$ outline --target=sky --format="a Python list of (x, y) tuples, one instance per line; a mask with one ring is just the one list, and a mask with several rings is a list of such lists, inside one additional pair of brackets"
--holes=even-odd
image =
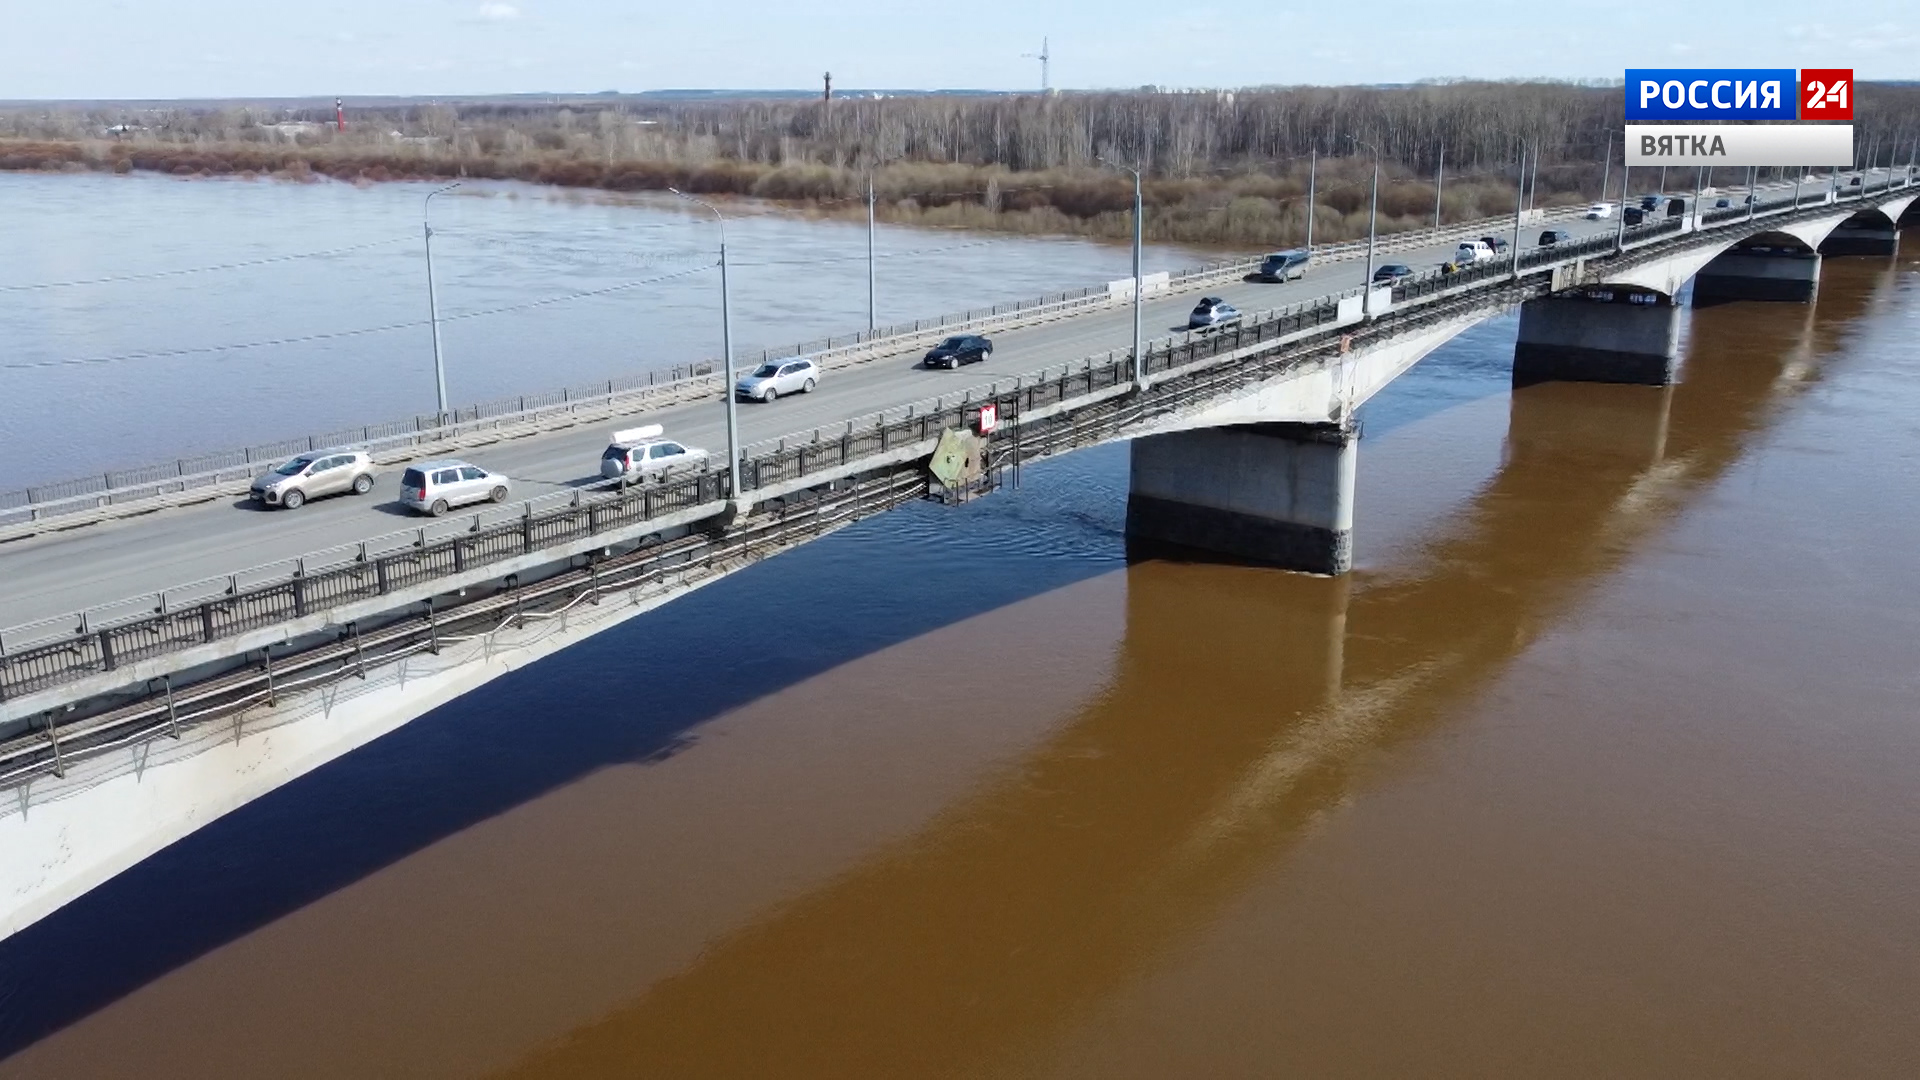
[(1753, 0), (1731, 9), (1663, 4), (1596, 5), (1509, 0), (1450, 3), (1331, 4), (1314, 0), (1262, 0), (1228, 5), (1157, 0), (970, 0), (965, 4), (915, 5), (905, 0), (837, 0), (809, 3), (739, 0), (724, 5), (593, 0), (164, 0), (0, 0), (0, 100), (479, 94), (689, 88), (810, 89), (830, 70), (840, 88), (1037, 89), (1041, 39), (1050, 39), (1053, 86), (1064, 89), (1383, 83), (1448, 77), (1618, 79), (1626, 67), (1853, 67), (1859, 79), (1920, 79), (1920, 1), (1868, 0), (1832, 5)]

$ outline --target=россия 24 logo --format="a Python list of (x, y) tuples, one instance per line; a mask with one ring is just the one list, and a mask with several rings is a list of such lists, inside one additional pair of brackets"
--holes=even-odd
[(1852, 69), (1628, 69), (1625, 74), (1625, 118), (1630, 122), (1723, 120), (1852, 120), (1854, 93)]
[(1851, 120), (1853, 116), (1853, 69), (1800, 69), (1799, 118), (1805, 120), (1820, 119)]

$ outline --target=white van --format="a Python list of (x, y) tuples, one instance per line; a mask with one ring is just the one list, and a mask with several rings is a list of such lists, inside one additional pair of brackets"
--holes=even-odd
[(1495, 257), (1492, 248), (1483, 240), (1460, 242), (1453, 260), (1458, 265), (1465, 265), (1481, 261), (1490, 260)]

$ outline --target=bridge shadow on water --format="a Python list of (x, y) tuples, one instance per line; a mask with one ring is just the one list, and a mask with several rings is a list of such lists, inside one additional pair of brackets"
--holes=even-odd
[[(527, 1063), (530, 1073), (558, 1067), (667, 1074), (698, 1056), (793, 1051), (808, 1039), (868, 1058), (791, 1062), (793, 1075), (889, 1075), (931, 1061), (966, 1062), (1000, 1043), (987, 1030), (1036, 1032), (1123, 975), (1205, 906), (1217, 906), (1349, 784), (1362, 754), (1424, 733), (1446, 705), (1483, 686), (1574, 598), (1631, 554), (1634, 540), (1667, 519), (1627, 497), (1658, 477), (1664, 505), (1677, 506), (1737, 458), (1777, 405), (1783, 372), (1819, 353), (1864, 309), (1872, 281), (1827, 286), (1796, 336), (1719, 308), (1696, 323), (1682, 385), (1668, 391), (1540, 385), (1514, 395), (1507, 461), (1486, 488), (1440, 528), (1408, 574), (1336, 582), (1152, 562), (1128, 569), (1127, 630), (1115, 687), (1033, 754), (1027, 792), (943, 814), (909, 853), (880, 859), (709, 951), (695, 967)], [(762, 564), (506, 676), (211, 823), (0, 945), (0, 1058), (5, 1058), (182, 965), (444, 838), (608, 766), (662, 758), (697, 738), (701, 722), (871, 653), (954, 622), (1121, 567), (1125, 447), (1105, 447), (1028, 471), (1030, 495), (982, 500), (957, 512), (915, 506)], [(971, 945), (913, 965), (792, 963), (791, 956), (908, 956), (925, 937), (947, 935)], [(1186, 621), (1199, 609), (1244, 628), (1234, 649), (1201, 651)], [(1437, 393), (1424, 405), (1382, 403), (1388, 427), (1448, 402)]]
[(702, 722), (866, 655), (958, 621), (1116, 568), (1124, 488), (1123, 447), (1088, 452), (1107, 456), (1105, 473), (1120, 472), (1120, 486), (1096, 496), (1115, 503), (1111, 522), (1081, 520), (1081, 546), (1112, 549), (1092, 558), (1009, 551), (993, 541), (1014, 501), (985, 499), (954, 512), (928, 503), (911, 506), (757, 565), (505, 676), (204, 826), (0, 945), (0, 1060), (189, 961), (459, 831), (607, 766), (663, 758), (686, 745)]
[(655, 983), (627, 1004), (524, 1057), (508, 1075), (718, 1076), (1019, 1075), (1048, 1058), (1061, 1035), (1163, 964), (1335, 806), (1354, 795), (1383, 751), (1433, 733), (1454, 709), (1480, 692), (1740, 458), (1792, 394), (1818, 377), (1812, 343), (1858, 314), (1866, 291), (1837, 288), (1832, 306), (1702, 320), (1683, 385), (1668, 389), (1544, 384), (1513, 393), (1505, 461), (1490, 483), (1439, 527), (1407, 568), (1329, 580), (1149, 559), (1127, 569), (1125, 633), (1113, 683), (1008, 771), (1011, 776), (948, 808), (920, 835), (871, 858), (832, 883), (707, 946), (692, 966)]

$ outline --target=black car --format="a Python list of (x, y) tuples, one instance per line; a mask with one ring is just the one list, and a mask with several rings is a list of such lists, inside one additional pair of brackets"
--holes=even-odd
[(1638, 207), (1627, 207), (1623, 213), (1624, 223), (1629, 226), (1636, 226), (1642, 224), (1645, 219), (1646, 211)]
[(1715, 203), (1715, 209), (1721, 209), (1730, 208), (1732, 204), (1729, 198), (1722, 197), (1717, 199)]
[(941, 367), (956, 369), (964, 364), (983, 361), (993, 352), (991, 340), (981, 335), (955, 335), (943, 340), (925, 355), (924, 362), (927, 367)]
[(1540, 235), (1538, 243), (1542, 246), (1552, 245), (1573, 240), (1571, 233), (1564, 230), (1550, 229), (1543, 231)]
[(1503, 253), (1508, 249), (1509, 245), (1505, 239), (1495, 236), (1486, 236), (1479, 239), (1484, 243), (1497, 255)]
[(1662, 203), (1664, 196), (1656, 194), (1643, 196), (1639, 207), (1644, 211), (1653, 211), (1659, 209)]
[(1403, 264), (1385, 264), (1378, 267), (1375, 271), (1372, 279), (1374, 283), (1396, 283), (1401, 280), (1415, 275), (1413, 269)]

